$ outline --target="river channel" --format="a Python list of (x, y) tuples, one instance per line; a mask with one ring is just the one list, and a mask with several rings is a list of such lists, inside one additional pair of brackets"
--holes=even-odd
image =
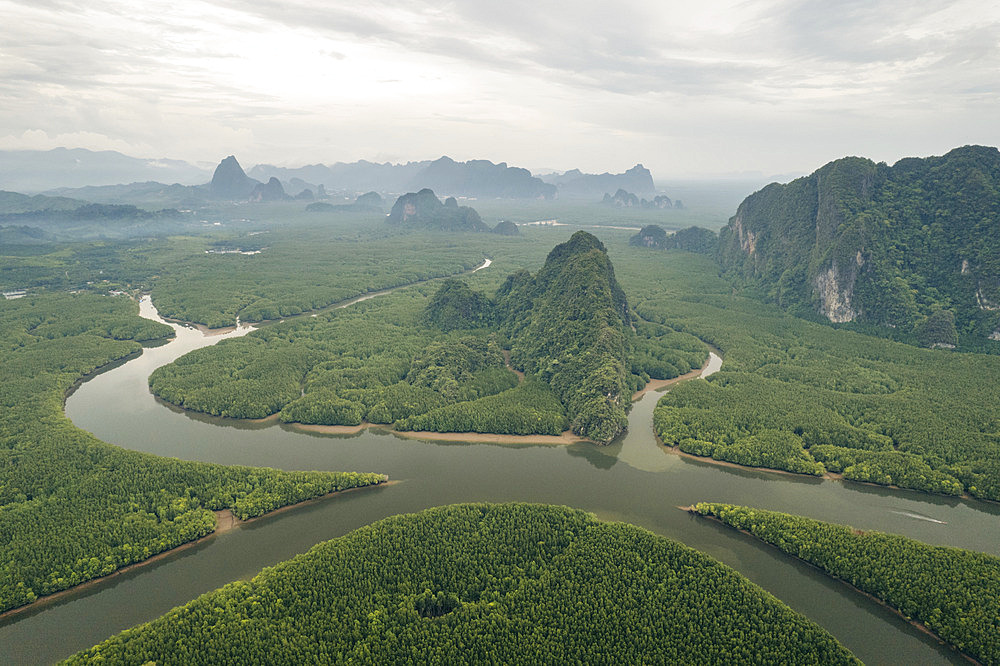
[[(67, 400), (66, 413), (76, 425), (117, 446), (181, 459), (293, 469), (385, 472), (398, 484), (335, 496), (263, 518), (160, 559), (0, 621), (0, 663), (51, 663), (233, 580), (247, 578), (318, 543), (387, 516), (455, 502), (484, 501), (526, 501), (562, 504), (589, 510), (602, 519), (626, 521), (680, 541), (730, 565), (825, 628), (868, 664), (964, 663), (960, 656), (922, 633), (885, 608), (794, 559), (741, 534), (677, 509), (701, 500), (739, 503), (902, 534), (931, 543), (965, 547), (1000, 555), (1000, 506), (851, 483), (724, 467), (675, 455), (659, 446), (652, 430), (652, 410), (660, 394), (650, 391), (631, 409), (628, 434), (611, 446), (473, 444), (412, 440), (373, 428), (352, 436), (318, 435), (280, 425), (223, 419), (185, 412), (155, 399), (146, 384), (151, 371), (191, 350), (249, 330), (245, 328), (214, 336), (175, 324), (176, 338), (83, 383)], [(157, 316), (148, 299), (142, 305), (143, 316)]]

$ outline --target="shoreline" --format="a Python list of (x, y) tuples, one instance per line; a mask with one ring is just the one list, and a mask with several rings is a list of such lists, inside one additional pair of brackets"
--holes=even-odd
[(542, 434), (526, 435), (486, 433), (469, 432), (461, 433), (426, 431), (400, 431), (392, 430), (391, 433), (407, 438), (428, 440), (479, 443), (568, 445), (578, 443), (589, 443), (600, 445), (590, 440), (576, 435), (570, 430), (563, 431), (560, 435), (546, 435)]
[(822, 573), (826, 578), (840, 582), (849, 588), (884, 607), (922, 633), (934, 639), (941, 645), (949, 648), (971, 663), (977, 666), (984, 666), (976, 658), (966, 653), (937, 634), (921, 622), (908, 617), (901, 611), (885, 600), (857, 587), (848, 581), (833, 574), (813, 563), (790, 553), (746, 530), (735, 527), (712, 515), (705, 515), (698, 512), (693, 504), (688, 506), (678, 506), (677, 508), (697, 517), (710, 520), (727, 528), (751, 537), (757, 542), (782, 553)]
[(319, 502), (354, 491), (383, 487), (398, 484), (400, 481), (387, 480), (377, 483), (328, 493), (278, 508), (266, 513), (244, 520), (237, 519), (230, 509), (213, 511), (216, 517), (216, 527), (209, 533), (152, 555), (146, 559), (126, 565), (108, 574), (81, 582), (71, 587), (38, 597), (30, 603), (6, 610), (0, 613), (0, 621), (34, 610), (38, 610), (47, 605), (70, 595), (87, 589), (126, 573), (152, 564), (169, 556), (194, 547), (216, 537), (263, 518)]
[[(541, 444), (564, 445), (591, 441), (573, 434), (571, 430), (564, 431), (559, 435), (547, 435), (541, 434), (527, 435), (469, 432), (403, 431), (393, 429), (390, 424), (376, 424), (365, 421), (360, 424), (352, 426), (291, 423), (284, 424), (298, 431), (321, 434), (340, 435), (353, 435), (369, 429), (381, 430), (387, 433), (411, 439), (481, 443), (518, 444)], [(265, 422), (275, 417), (273, 416), (258, 421)]]
[[(343, 435), (354, 435), (368, 429), (380, 429), (392, 434), (407, 438), (436, 441), (479, 443), (568, 445), (579, 443), (599, 444), (588, 439), (574, 434), (571, 430), (566, 430), (558, 435), (533, 434), (523, 435), (496, 433), (464, 432), (402, 431), (392, 428), (391, 424), (375, 424), (365, 421), (355, 426), (337, 425), (305, 424), (295, 422), (284, 424), (295, 430), (320, 434)], [(651, 391), (658, 391), (669, 386), (700, 377), (711, 365), (711, 356), (702, 367), (676, 377), (664, 380), (650, 380), (643, 388), (632, 394), (631, 403), (635, 402)], [(518, 375), (519, 383), (524, 380), (524, 373), (510, 367), (510, 350), (502, 350), (508, 369)], [(251, 420), (256, 423), (277, 422), (277, 413), (264, 418)], [(716, 348), (710, 347), (711, 351), (721, 358)]]
[(110, 370), (119, 365), (122, 365), (141, 356), (147, 348), (160, 345), (169, 342), (175, 338), (177, 334), (173, 333), (164, 337), (146, 341), (136, 341), (141, 347), (139, 350), (130, 352), (123, 356), (108, 362), (76, 378), (63, 392), (62, 404), (63, 414), (65, 417), (65, 408), (68, 398), (85, 383), (101, 374)]
[[(635, 402), (641, 399), (647, 393), (651, 391), (660, 391), (665, 388), (679, 383), (698, 378), (708, 369), (711, 361), (711, 355), (708, 360), (704, 363), (702, 367), (670, 379), (660, 380), (651, 379), (643, 388), (638, 390), (632, 395), (631, 402)], [(713, 347), (713, 354), (715, 352)]]
[(774, 468), (751, 466), (715, 459), (710, 456), (701, 456), (682, 451), (678, 446), (672, 447), (665, 445), (654, 430), (656, 440), (661, 449), (670, 454), (694, 461), (698, 461), (708, 464), (749, 471), (765, 472), (805, 479), (825, 480), (839, 482), (845, 484), (857, 484), (869, 487), (885, 489), (895, 491), (915, 492), (934, 497), (949, 498), (971, 502), (980, 502), (988, 504), (1000, 504), (1000, 502), (991, 499), (974, 497), (965, 492), (960, 495), (950, 495), (895, 485), (884, 485), (871, 482), (845, 478), (842, 473), (828, 471), (819, 476)]

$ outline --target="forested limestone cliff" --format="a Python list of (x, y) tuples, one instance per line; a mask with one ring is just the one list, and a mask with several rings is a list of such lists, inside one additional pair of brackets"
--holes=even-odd
[[(953, 343), (956, 333), (1000, 338), (1000, 152), (994, 147), (964, 146), (939, 157), (902, 159), (892, 166), (857, 157), (847, 157), (825, 165), (812, 174), (783, 185), (774, 183), (746, 198), (721, 234), (719, 257), (730, 277), (740, 284), (759, 288), (773, 301), (794, 311), (814, 310), (833, 322), (855, 321), (916, 331), (924, 344)], [(948, 325), (950, 311), (955, 328)]]

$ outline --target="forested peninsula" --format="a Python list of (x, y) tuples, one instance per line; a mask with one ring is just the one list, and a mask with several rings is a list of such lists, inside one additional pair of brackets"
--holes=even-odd
[(522, 504), (465, 504), (388, 518), (318, 546), (247, 581), (232, 583), (71, 658), (68, 663), (112, 662), (180, 664), (219, 663), (513, 663), (742, 663), (853, 664), (860, 663), (828, 633), (725, 566), (681, 544), (627, 524), (600, 522), (582, 511), (562, 507)]
[(383, 482), (384, 475), (328, 472), (287, 472), (270, 469), (188, 462), (129, 451), (112, 446), (73, 426), (63, 413), (64, 396), (80, 378), (106, 365), (141, 352), (141, 343), (171, 336), (170, 327), (138, 317), (138, 305), (128, 298), (93, 295), (45, 294), (4, 302), (0, 310), (0, 575), (0, 612), (27, 604), (41, 597), (98, 577), (211, 533), (216, 527), (215, 510), (229, 509), (239, 519), (256, 516), (283, 506), (339, 490)]
[(654, 428), (664, 444), (692, 454), (752, 467), (763, 467), (815, 475), (835, 473), (852, 480), (950, 495), (964, 495), (1000, 501), (1000, 464), (996, 431), (996, 406), (1000, 400), (1000, 356), (925, 349), (805, 320), (749, 297), (733, 293), (732, 284), (717, 275), (715, 263), (695, 255), (670, 254), (672, 280), (660, 297), (646, 297), (654, 288), (637, 289), (636, 311), (644, 318), (688, 332), (722, 350), (725, 366), (707, 381), (684, 383), (662, 396), (654, 413)]
[[(327, 425), (391, 424), (401, 430), (557, 435), (568, 428), (581, 437), (605, 444), (624, 430), (630, 395), (651, 379), (670, 379), (702, 365), (708, 348), (692, 336), (633, 317), (602, 242), (582, 230), (552, 250), (536, 275), (523, 270), (508, 277), (491, 299), (453, 278), (439, 285), (419, 284), (374, 301), (274, 326), (191, 353), (155, 371), (149, 379), (153, 393), (184, 408), (235, 418), (261, 418), (278, 413), (283, 421)], [(527, 376), (523, 383), (505, 366), (502, 349), (509, 348), (511, 365)]]
[(699, 514), (716, 518), (728, 525), (748, 532), (785, 552), (801, 559), (885, 602), (909, 619), (921, 623), (950, 644), (985, 664), (1000, 664), (1000, 642), (997, 637), (1000, 614), (1000, 558), (981, 553), (955, 548), (929, 545), (901, 536), (876, 532), (863, 532), (847, 527), (783, 513), (718, 503), (698, 503), (693, 509)]

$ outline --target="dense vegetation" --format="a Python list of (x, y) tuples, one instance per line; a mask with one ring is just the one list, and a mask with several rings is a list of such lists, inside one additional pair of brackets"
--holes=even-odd
[(515, 387), (518, 377), (506, 368), (498, 342), (483, 330), (445, 333), (420, 323), (430, 296), (438, 285), (423, 284), (340, 309), (271, 326), (209, 348), (199, 349), (156, 371), (150, 376), (150, 388), (160, 397), (189, 409), (235, 418), (258, 418), (279, 412), (282, 420), (291, 422), (356, 425), (364, 421), (386, 425), (451, 404), (477, 400)]
[(832, 664), (857, 662), (833, 637), (726, 567), (680, 544), (629, 525), (601, 523), (581, 511), (558, 507), (512, 504), (508, 505), (457, 505), (389, 518), (323, 544), (248, 581), (233, 583), (71, 658), (69, 662), (244, 663), (763, 663)]
[(781, 513), (724, 504), (698, 503), (695, 508), (700, 514), (714, 516), (733, 527), (747, 531), (786, 552), (802, 559), (888, 603), (910, 619), (919, 621), (954, 646), (986, 664), (1000, 664), (1000, 641), (997, 636), (1000, 623), (1000, 558), (962, 549), (929, 545), (901, 536), (876, 532), (859, 532), (848, 527)]
[(492, 302), (481, 294), (472, 290), (465, 281), (457, 279), (449, 279), (444, 281), (431, 300), (426, 309), (424, 319), (430, 325), (444, 330), (484, 328), (493, 325), (495, 316)]
[(244, 322), (254, 322), (291, 316), (333, 304), (359, 295), (431, 278), (446, 276), (470, 269), (482, 263), (487, 242), (468, 239), (444, 238), (440, 235), (409, 235), (403, 240), (397, 236), (375, 237), (354, 235), (331, 238), (327, 224), (314, 224), (253, 236), (247, 240), (267, 245), (261, 254), (249, 256), (235, 254), (213, 255), (197, 252), (185, 256), (178, 265), (166, 267), (153, 288), (153, 299), (163, 316), (201, 323), (214, 327), (232, 325), (237, 316)]
[(665, 247), (669, 249), (676, 249), (700, 254), (715, 255), (718, 249), (718, 235), (711, 230), (696, 226), (691, 226), (677, 231), (668, 238)]
[(633, 391), (647, 379), (631, 374), (629, 335), (631, 315), (624, 292), (615, 278), (613, 268), (602, 243), (589, 233), (578, 231), (566, 242), (556, 246), (549, 254), (543, 267), (533, 276), (525, 272), (511, 275), (497, 293), (496, 306), (502, 330), (511, 341), (511, 359), (514, 366), (550, 385), (565, 405), (573, 432), (598, 442), (608, 442), (627, 428), (625, 411)]
[(541, 382), (530, 380), (499, 393), (478, 399), (440, 407), (424, 413), (401, 419), (395, 425), (402, 430), (445, 432), (469, 432), (526, 435), (534, 434), (557, 435), (566, 430), (569, 424), (562, 404), (549, 388)]
[(666, 231), (660, 226), (655, 224), (651, 224), (645, 226), (638, 232), (629, 239), (629, 244), (633, 246), (657, 248), (662, 248), (666, 247), (667, 237)]
[(800, 312), (818, 311), (835, 322), (857, 321), (909, 331), (938, 309), (953, 311), (958, 334), (984, 339), (1000, 329), (1000, 150), (979, 146), (965, 146), (940, 157), (904, 159), (892, 166), (854, 157), (838, 160), (786, 185), (772, 184), (746, 199), (721, 235), (721, 257), (729, 275), (741, 284), (758, 288), (771, 301)]
[[(405, 233), (385, 227), (383, 214), (347, 213), (321, 218), (290, 204), (253, 204), (263, 220), (206, 216), (223, 222), (202, 224), (198, 235), (128, 241), (108, 241), (67, 243), (36, 240), (32, 245), (0, 246), (0, 289), (107, 291), (108, 279), (122, 288), (151, 291), (162, 316), (216, 327), (231, 326), (238, 316), (244, 323), (281, 318), (320, 308), (363, 294), (431, 278), (447, 276), (474, 268), (492, 251), (503, 251), (514, 240), (496, 236)], [(260, 250), (259, 254), (217, 253), (221, 249)], [(35, 232), (18, 228), (12, 231), (22, 238)]]
[(964, 492), (986, 499), (1000, 499), (1000, 451), (996, 407), (1000, 399), (1000, 358), (990, 356), (923, 349), (805, 321), (749, 298), (734, 295), (726, 281), (716, 277), (713, 263), (690, 255), (669, 254), (665, 260), (664, 296), (656, 296), (652, 287), (637, 291), (636, 310), (644, 317), (690, 333), (720, 348), (726, 356), (722, 370), (706, 382), (688, 382), (662, 397), (654, 414), (654, 427), (664, 443), (690, 453), (751, 466), (762, 466), (806, 473), (840, 472), (847, 479), (955, 495)]
[(62, 590), (210, 533), (216, 528), (213, 510), (231, 509), (237, 517), (248, 518), (291, 503), (341, 489), (381, 482), (385, 477), (374, 474), (298, 472), (186, 462), (126, 451), (104, 443), (73, 426), (63, 414), (63, 396), (79, 378), (97, 368), (140, 351), (140, 341), (157, 340), (172, 333), (169, 327), (137, 317), (137, 305), (128, 298), (90, 295), (52, 294), (0, 302), (0, 611), (28, 603), (39, 596)]
[[(671, 378), (701, 364), (705, 346), (690, 336), (650, 322), (637, 321), (634, 332), (626, 326), (627, 304), (602, 245), (592, 236), (581, 231), (568, 242), (556, 247), (535, 277), (521, 270), (501, 285), (494, 302), (461, 280), (449, 279), (438, 285), (420, 285), (373, 301), (266, 328), (245, 337), (194, 352), (152, 373), (149, 386), (159, 397), (186, 408), (228, 417), (257, 418), (280, 412), (282, 420), (325, 424), (394, 423), (398, 428), (455, 432), (473, 431), (512, 434), (553, 434), (566, 428), (567, 418), (578, 435), (606, 442), (625, 427), (624, 409), (633, 390), (651, 378)], [(511, 346), (512, 365), (525, 370), (537, 384), (513, 389), (517, 379), (504, 366), (497, 350), (491, 363), (467, 373), (462, 354), (436, 356), (432, 366), (440, 382), (422, 383), (414, 369), (439, 350), (489, 344), (491, 326), (498, 327), (503, 342)], [(520, 244), (507, 249), (508, 262), (518, 247), (534, 258), (532, 244)]]
[(516, 224), (508, 220), (502, 220), (492, 229), (492, 233), (508, 236), (517, 236), (520, 232)]

